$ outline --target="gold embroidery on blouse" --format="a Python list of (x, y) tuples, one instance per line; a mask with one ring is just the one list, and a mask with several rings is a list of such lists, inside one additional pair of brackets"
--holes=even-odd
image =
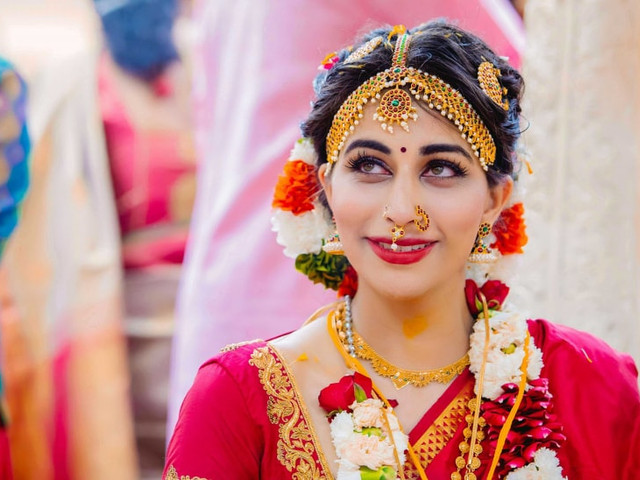
[(172, 464), (169, 468), (169, 469), (165, 478), (165, 480), (208, 480), (202, 477), (197, 477), (183, 476), (179, 477), (177, 472), (175, 468), (174, 468)]
[[(465, 418), (467, 402), (471, 398), (473, 383), (469, 382), (459, 393), (413, 446), (418, 456), (423, 467), (427, 467), (441, 450), (452, 440)], [(405, 469), (416, 475), (411, 475), (407, 478), (419, 478), (417, 472), (410, 461), (405, 464)]]
[(244, 341), (236, 343), (229, 344), (224, 347), (220, 349), (220, 353), (223, 353), (235, 350), (243, 346), (261, 341), (263, 340), (259, 339), (253, 339), (255, 340)]
[(292, 478), (296, 480), (305, 480), (326, 479), (322, 465), (313, 456), (314, 451), (320, 453), (314, 441), (314, 436), (305, 416), (303, 407), (299, 402), (296, 393), (284, 364), (269, 351), (269, 346), (256, 348), (250, 357), (249, 364), (258, 368), (259, 379), (268, 397), (267, 406), (267, 414), (270, 422), (275, 425), (279, 425), (279, 437), (277, 445), (277, 457), (281, 464), (290, 472), (294, 472)]

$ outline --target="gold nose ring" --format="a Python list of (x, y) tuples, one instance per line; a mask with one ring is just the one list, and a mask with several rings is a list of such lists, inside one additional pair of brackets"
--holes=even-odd
[(420, 205), (416, 205), (415, 210), (417, 217), (415, 224), (418, 229), (422, 232), (426, 232), (430, 225), (430, 217), (426, 212)]
[(395, 226), (391, 228), (390, 233), (391, 231), (391, 238), (392, 242), (391, 247), (392, 250), (397, 250), (398, 246), (396, 243), (399, 239), (403, 237), (405, 234), (404, 226), (400, 226), (396, 224)]

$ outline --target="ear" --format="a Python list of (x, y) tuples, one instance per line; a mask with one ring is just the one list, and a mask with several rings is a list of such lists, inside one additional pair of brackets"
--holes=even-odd
[(508, 177), (493, 187), (490, 187), (489, 191), (489, 195), (483, 216), (483, 222), (488, 222), (492, 225), (497, 219), (507, 203), (511, 195), (513, 188), (513, 181), (511, 177)]
[(331, 201), (332, 187), (330, 179), (327, 175), (327, 170), (329, 163), (323, 163), (318, 169), (318, 179), (325, 193), (329, 205), (331, 205)]

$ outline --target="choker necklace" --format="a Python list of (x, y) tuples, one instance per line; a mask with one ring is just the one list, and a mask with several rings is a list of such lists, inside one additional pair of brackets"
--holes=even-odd
[(434, 382), (447, 384), (463, 371), (469, 364), (469, 355), (465, 354), (462, 358), (451, 364), (437, 369), (421, 371), (402, 369), (389, 362), (381, 356), (359, 335), (353, 331), (353, 324), (351, 314), (351, 305), (350, 296), (345, 296), (345, 309), (338, 312), (342, 314), (336, 317), (336, 325), (339, 337), (345, 346), (350, 356), (357, 357), (370, 362), (375, 372), (384, 377), (389, 378), (398, 390), (410, 384), (416, 387), (422, 387)]

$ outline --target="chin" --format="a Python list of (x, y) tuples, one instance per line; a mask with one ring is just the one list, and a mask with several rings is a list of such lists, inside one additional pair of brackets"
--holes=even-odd
[(379, 279), (372, 287), (378, 295), (394, 300), (410, 301), (421, 298), (428, 294), (433, 288), (433, 286), (404, 279), (396, 279), (381, 283)]

